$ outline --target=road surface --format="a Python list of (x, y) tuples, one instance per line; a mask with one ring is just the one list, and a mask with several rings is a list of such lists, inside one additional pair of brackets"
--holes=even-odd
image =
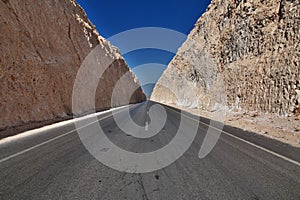
[[(98, 116), (99, 123), (109, 139), (119, 147), (128, 151), (145, 153), (157, 150), (165, 146), (175, 137), (181, 118), (180, 112), (185, 119), (181, 123), (188, 123), (191, 127), (200, 125), (193, 143), (181, 157), (170, 165), (157, 171), (146, 173), (128, 173), (118, 171), (104, 165), (93, 157), (83, 145), (73, 123), (45, 131), (41, 133), (0, 144), (0, 199), (115, 199), (215, 199), (272, 199), (300, 199), (300, 153), (299, 149), (235, 128), (226, 126), (213, 150), (203, 159), (198, 158), (199, 150), (207, 132), (209, 120), (201, 117), (199, 121), (194, 115), (163, 105), (167, 114), (167, 120), (162, 130), (156, 135), (149, 138), (137, 138), (121, 130), (116, 124), (110, 112)], [(155, 102), (148, 101), (143, 103), (129, 106), (132, 119), (138, 124), (145, 125), (149, 120), (148, 110)], [(121, 117), (124, 111), (120, 109), (118, 113)], [(125, 116), (124, 121), (129, 120)], [(185, 134), (190, 134), (187, 130)]]

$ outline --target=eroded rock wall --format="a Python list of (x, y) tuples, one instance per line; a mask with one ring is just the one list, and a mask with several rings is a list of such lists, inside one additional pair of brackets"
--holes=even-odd
[[(127, 84), (123, 85), (122, 91), (126, 91), (128, 88), (139, 87), (137, 79), (130, 71), (127, 65), (117, 49), (99, 35), (95, 28), (88, 19), (82, 8), (73, 0), (0, 0), (0, 71), (0, 131), (13, 127), (36, 122), (51, 121), (58, 119), (63, 119), (72, 115), (72, 90), (77, 72), (82, 62), (92, 49), (99, 45), (102, 50), (106, 52), (106, 56), (114, 60), (99, 83), (96, 96), (96, 109), (101, 110), (106, 109), (111, 107), (111, 93), (116, 82), (126, 73), (130, 74), (127, 78)], [(140, 88), (131, 96), (131, 103), (145, 100), (145, 96)], [(82, 111), (89, 111), (91, 107), (87, 107)], [(129, 103), (120, 101), (120, 105)]]
[[(218, 104), (231, 110), (254, 111), (284, 115), (291, 113), (299, 103), (300, 80), (299, 76), (300, 66), (300, 47), (299, 43), (300, 37), (299, 33), (300, 27), (300, 0), (274, 0), (270, 1), (252, 0), (213, 0), (206, 12), (197, 22), (194, 28), (189, 35), (187, 41), (183, 44), (154, 89), (151, 99), (157, 101), (185, 106), (196, 107), (206, 110), (212, 111)], [(171, 90), (161, 86), (168, 84)], [(197, 94), (189, 97), (188, 93)]]

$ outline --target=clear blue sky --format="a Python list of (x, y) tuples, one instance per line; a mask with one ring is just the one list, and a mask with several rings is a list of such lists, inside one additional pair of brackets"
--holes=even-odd
[[(96, 0), (92, 1), (82, 0), (76, 0), (83, 7), (92, 23), (96, 26), (100, 34), (105, 38), (109, 38), (121, 32), (135, 28), (148, 27), (160, 27), (174, 30), (182, 33), (186, 35), (192, 30), (196, 21), (205, 11), (211, 0), (188, 0), (184, 1), (164, 0), (153, 0), (149, 1), (135, 0)], [(150, 48), (145, 49), (140, 49), (124, 54), (123, 55), (127, 63), (133, 70), (135, 73), (135, 67), (141, 65), (145, 66), (145, 70), (136, 70), (136, 73), (141, 83), (150, 76), (153, 80), (157, 80), (161, 74), (173, 57), (174, 53), (162, 50)], [(151, 94), (152, 86), (146, 84), (143, 88), (148, 95)], [(159, 63), (163, 65), (153, 65), (153, 69), (148, 65), (150, 63)], [(121, 44), (117, 42), (112, 42), (114, 46), (121, 47)], [(177, 41), (179, 47), (183, 40), (174, 41), (175, 44)]]

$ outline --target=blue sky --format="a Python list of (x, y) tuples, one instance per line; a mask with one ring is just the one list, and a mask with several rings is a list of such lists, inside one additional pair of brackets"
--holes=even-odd
[[(128, 30), (145, 27), (160, 27), (177, 31), (185, 35), (189, 34), (197, 20), (205, 11), (211, 0), (193, 0), (185, 1), (163, 0), (153, 0), (149, 1), (135, 0), (131, 0), (127, 1), (123, 0), (96, 0), (92, 1), (82, 0), (76, 0), (83, 7), (92, 23), (97, 27), (97, 29), (102, 36), (108, 39), (115, 35)], [(122, 52), (122, 45), (125, 45), (119, 40), (115, 41), (112, 41), (112, 44), (120, 48), (123, 55), (127, 63), (137, 75), (141, 83), (150, 78), (154, 83), (160, 77), (163, 71), (174, 56), (174, 49), (170, 52), (162, 49), (146, 48), (141, 48), (127, 53)], [(175, 46), (174, 48), (179, 48), (185, 38), (181, 37), (173, 37)], [(149, 95), (154, 84), (144, 85), (143, 89)], [(130, 38), (125, 41), (135, 43), (134, 38)], [(151, 40), (155, 40), (156, 38), (151, 37)], [(158, 38), (158, 40), (163, 40), (163, 38)], [(152, 65), (151, 63), (157, 63)], [(172, 40), (167, 40), (173, 42)]]

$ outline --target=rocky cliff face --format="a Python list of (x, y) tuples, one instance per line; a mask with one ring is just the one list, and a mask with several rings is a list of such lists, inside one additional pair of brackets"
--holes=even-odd
[[(95, 28), (88, 19), (82, 8), (73, 0), (30, 0), (26, 1), (14, 0), (0, 0), (0, 67), (1, 71), (0, 76), (0, 130), (35, 122), (51, 121), (66, 118), (72, 114), (72, 90), (77, 72), (82, 62), (92, 49), (99, 45), (102, 50), (106, 52), (106, 56), (114, 60), (106, 71), (99, 84), (96, 95), (96, 110), (102, 110), (111, 107), (110, 99), (115, 83), (127, 72), (132, 75), (126, 77), (127, 83), (121, 91), (125, 91), (129, 88), (138, 87), (139, 89), (131, 96), (131, 102), (139, 102), (145, 100), (145, 96), (139, 87), (136, 78), (131, 72), (117, 49), (99, 35)], [(90, 107), (86, 107), (82, 111), (89, 111)], [(129, 103), (124, 101), (118, 104), (124, 104)]]
[[(189, 35), (187, 40), (180, 49), (157, 84), (151, 97), (152, 100), (173, 104), (200, 108), (211, 111), (221, 105), (227, 109), (233, 110), (254, 111), (284, 115), (291, 113), (300, 102), (299, 94), (300, 84), (300, 52), (300, 37), (299, 33), (300, 27), (300, 0), (274, 0), (270, 1), (252, 0), (213, 0), (206, 12), (197, 22), (194, 28)], [(168, 85), (168, 89), (163, 85)]]

